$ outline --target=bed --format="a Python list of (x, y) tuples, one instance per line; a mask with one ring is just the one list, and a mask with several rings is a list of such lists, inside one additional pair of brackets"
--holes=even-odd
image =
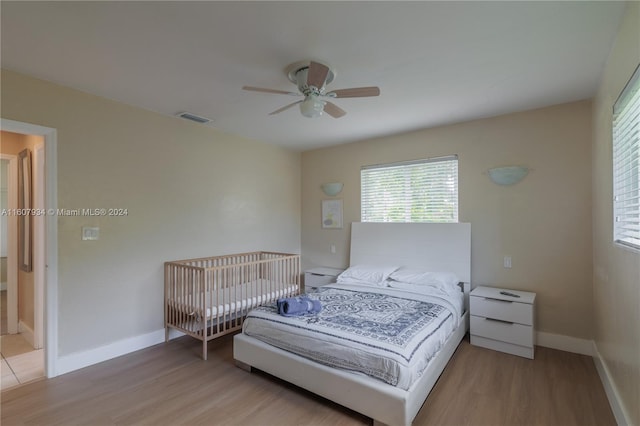
[[(450, 302), (458, 308), (432, 300), (437, 294), (419, 294), (403, 282), (397, 288), (362, 286), (357, 282), (348, 282), (348, 277), (342, 279), (342, 283), (322, 287), (307, 296), (320, 301), (327, 310), (345, 309), (332, 304), (335, 299), (344, 298), (350, 301), (345, 305), (353, 311), (355, 302), (346, 295), (350, 293), (364, 300), (363, 304), (402, 305), (411, 313), (404, 317), (386, 308), (374, 315), (384, 315), (391, 325), (410, 318), (407, 329), (424, 320), (413, 316), (422, 311), (425, 304), (433, 304), (444, 307), (439, 314), (427, 314), (439, 318), (437, 322), (429, 322), (431, 328), (414, 330), (418, 343), (403, 343), (394, 347), (391, 342), (373, 344), (368, 335), (380, 333), (363, 322), (357, 322), (360, 314), (346, 321), (361, 331), (357, 337), (341, 337), (335, 328), (350, 328), (344, 323), (326, 325), (331, 315), (294, 319), (273, 316), (273, 305), (262, 306), (252, 311), (241, 333), (234, 336), (234, 358), (239, 366), (246, 369), (256, 368), (278, 377), (372, 418), (376, 424), (410, 425), (468, 329), (468, 293), (470, 289), (470, 224), (409, 224), (353, 223), (351, 230), (351, 250), (349, 271), (363, 265), (393, 266), (400, 270), (441, 271), (455, 275), (462, 284), (463, 291)], [(354, 368), (353, 357), (358, 357), (364, 346), (376, 346), (387, 353), (396, 352), (382, 361), (358, 359), (357, 364), (365, 365), (365, 371)], [(322, 343), (314, 345), (314, 334), (307, 336), (291, 330), (299, 330), (296, 320), (310, 322), (317, 332), (330, 337)], [(426, 335), (434, 335), (439, 342), (436, 349), (422, 349), (427, 345), (422, 343)], [(319, 346), (326, 346), (331, 349), (311, 359)], [(396, 364), (406, 364), (406, 372), (395, 373), (400, 369)], [(343, 343), (349, 339), (354, 342), (351, 348)], [(418, 346), (421, 351), (412, 358)], [(279, 323), (271, 328), (268, 322)]]
[(300, 293), (300, 255), (294, 254), (261, 251), (254, 252), (185, 260), (165, 262), (165, 341), (169, 341), (170, 329), (175, 329), (202, 341), (202, 359), (207, 360), (207, 342), (218, 337), (237, 331), (241, 328), (245, 317), (250, 310), (258, 305), (271, 302), (282, 297), (290, 297)]

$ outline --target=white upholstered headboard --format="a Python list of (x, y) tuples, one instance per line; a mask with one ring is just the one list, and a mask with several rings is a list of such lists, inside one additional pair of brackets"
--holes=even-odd
[(462, 282), (470, 283), (471, 265), (471, 224), (467, 223), (371, 223), (353, 222), (351, 229), (351, 242), (350, 265), (369, 264), (426, 268), (435, 272), (454, 272)]

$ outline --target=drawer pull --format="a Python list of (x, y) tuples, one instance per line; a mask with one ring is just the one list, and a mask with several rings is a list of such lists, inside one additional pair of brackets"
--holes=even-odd
[(513, 301), (509, 300), (498, 299), (489, 297), (485, 297), (484, 299), (490, 301), (500, 302), (505, 303), (513, 303)]
[(510, 325), (512, 325), (515, 323), (513, 322), (502, 320), (490, 318), (485, 318), (485, 320), (490, 321), (502, 323)]
[(310, 275), (317, 276), (325, 276), (324, 274), (318, 273), (310, 273)]

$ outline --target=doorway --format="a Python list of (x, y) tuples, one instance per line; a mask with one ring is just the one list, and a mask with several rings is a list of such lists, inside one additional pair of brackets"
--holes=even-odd
[(34, 237), (33, 242), (33, 279), (34, 283), (32, 295), (34, 301), (33, 326), (29, 342), (31, 347), (42, 348), (44, 362), (43, 369), (44, 377), (55, 377), (57, 373), (58, 308), (57, 297), (58, 286), (57, 273), (57, 218), (54, 214), (57, 210), (57, 142), (55, 129), (1, 118), (1, 126), (4, 131), (25, 135), (40, 136), (43, 143), (35, 143), (32, 147), (33, 193), (32, 208), (48, 213), (33, 216)]
[[(44, 206), (43, 200), (44, 174), (44, 137), (37, 135), (30, 135), (8, 132), (2, 129), (2, 167), (0, 171), (3, 183), (1, 187), (2, 191), (2, 258), (7, 274), (2, 273), (2, 278), (6, 278), (6, 290), (2, 291), (2, 331), (0, 351), (2, 366), (2, 386), (3, 390), (44, 377), (44, 358), (43, 343), (41, 338), (43, 325), (42, 321), (44, 308), (42, 298), (35, 295), (42, 295), (44, 286), (43, 275), (44, 265), (42, 256), (43, 234), (42, 219), (33, 211), (41, 211)], [(16, 155), (18, 168), (14, 167)]]

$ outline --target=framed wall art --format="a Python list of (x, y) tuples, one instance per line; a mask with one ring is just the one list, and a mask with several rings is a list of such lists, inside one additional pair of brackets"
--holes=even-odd
[(336, 199), (332, 200), (322, 200), (322, 228), (329, 229), (339, 229), (343, 228), (343, 201), (340, 199)]

